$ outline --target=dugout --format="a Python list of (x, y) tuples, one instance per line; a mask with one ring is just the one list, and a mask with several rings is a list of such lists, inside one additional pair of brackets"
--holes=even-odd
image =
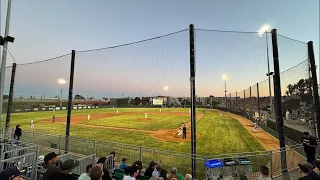
[(110, 106), (117, 107), (127, 107), (129, 106), (128, 99), (120, 98), (110, 98)]

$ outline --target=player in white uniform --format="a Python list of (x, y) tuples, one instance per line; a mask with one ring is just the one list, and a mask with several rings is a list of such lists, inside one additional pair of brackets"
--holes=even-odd
[(251, 131), (256, 132), (257, 132), (258, 126), (256, 121), (254, 124), (253, 130)]
[(181, 138), (182, 138), (182, 130), (183, 129), (179, 128), (178, 133), (178, 137)]
[(90, 114), (88, 114), (87, 120), (90, 120)]
[(31, 119), (30, 124), (30, 128), (33, 129), (34, 129), (34, 121), (35, 120)]

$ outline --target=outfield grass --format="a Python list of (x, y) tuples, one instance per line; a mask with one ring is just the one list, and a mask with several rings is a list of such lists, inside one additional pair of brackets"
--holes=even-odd
[[(206, 114), (197, 123), (197, 131), (202, 136), (197, 141), (197, 153), (204, 155), (225, 154), (229, 153), (259, 151), (264, 149), (262, 147), (238, 121), (226, 116), (220, 117), (218, 113), (214, 111), (206, 111)], [(185, 152), (190, 152), (190, 142), (181, 143), (164, 141), (160, 141), (153, 138), (146, 133), (140, 132), (134, 132), (122, 130), (118, 130), (91, 128), (71, 125), (71, 136), (89, 139), (93, 139), (112, 142), (117, 142), (140, 146), (145, 146), (155, 148)], [(91, 124), (108, 126), (123, 127), (150, 130), (175, 128), (179, 127), (182, 121), (188, 121), (188, 118), (184, 116), (157, 116), (149, 115), (149, 117), (155, 119), (148, 122), (137, 122), (135, 115), (133, 115), (133, 119), (124, 121), (115, 119), (116, 117), (104, 118), (92, 121), (87, 121), (86, 123)], [(61, 124), (43, 123), (38, 122), (39, 120), (52, 117), (53, 112), (30, 112), (28, 113), (15, 113), (11, 115), (11, 124), (13, 128), (16, 124), (20, 124), (23, 130), (30, 130), (29, 123), (31, 118), (35, 119), (35, 130), (39, 132), (61, 135), (65, 135), (65, 125)], [(72, 115), (83, 114), (92, 114), (104, 112), (116, 112), (116, 109), (112, 108), (108, 109), (73, 110)], [(159, 112), (159, 109), (135, 109), (126, 108), (122, 109), (119, 109), (119, 112), (139, 112), (152, 111)], [(162, 112), (188, 112), (188, 109), (179, 108), (173, 109), (162, 109)], [(56, 111), (56, 117), (62, 117), (66, 115), (66, 111)], [(198, 111), (202, 113), (202, 109)]]

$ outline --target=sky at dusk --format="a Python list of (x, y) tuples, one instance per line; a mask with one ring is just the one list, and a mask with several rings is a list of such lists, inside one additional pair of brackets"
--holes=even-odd
[[(15, 96), (54, 96), (60, 94), (60, 88), (63, 88), (63, 96), (67, 97), (71, 52), (72, 48), (77, 51), (76, 55), (74, 93), (80, 93), (86, 96), (99, 97), (146, 96), (155, 95), (184, 96), (185, 91), (189, 96), (189, 33), (188, 28), (191, 23), (195, 25), (196, 57), (196, 93), (199, 97), (212, 95), (219, 96), (224, 96), (224, 84), (222, 77), (225, 73), (228, 77), (227, 86), (228, 93), (238, 92), (266, 79), (267, 67), (266, 42), (265, 35), (261, 37), (256, 33), (245, 33), (210, 31), (206, 30), (218, 30), (256, 32), (265, 24), (277, 29), (282, 36), (278, 36), (280, 67), (281, 71), (288, 69), (308, 59), (307, 46), (304, 42), (313, 41), (315, 50), (316, 61), (319, 65), (319, 0), (271, 0), (267, 1), (245, 0), (229, 0), (203, 1), (181, 0), (174, 1), (164, 0), (160, 1), (148, 0), (119, 0), (115, 1), (107, 0), (70, 0), (66, 1), (48, 0), (13, 0), (9, 35), (16, 37), (14, 44), (9, 44), (9, 48), (14, 58), (18, 64), (23, 64), (59, 57), (45, 62), (32, 64), (18, 65), (16, 77)], [(308, 78), (307, 63), (302, 63), (290, 71), (285, 72), (282, 76), (283, 92), (287, 84), (294, 83), (302, 78)], [(1, 0), (1, 34), (4, 33), (7, 0)], [(174, 33), (163, 37), (119, 47), (107, 48), (164, 35)], [(271, 66), (273, 72), (271, 37), (268, 33), (269, 53)], [(262, 96), (269, 94), (266, 80), (260, 87)], [(5, 95), (8, 91), (11, 68), (7, 68)], [(56, 82), (60, 78), (66, 79), (68, 84), (60, 85)], [(13, 63), (12, 57), (8, 56), (7, 67)], [(168, 91), (164, 91), (163, 86), (168, 86)], [(296, 39), (303, 42), (291, 40), (285, 37)], [(91, 49), (100, 49), (92, 51), (85, 51)]]

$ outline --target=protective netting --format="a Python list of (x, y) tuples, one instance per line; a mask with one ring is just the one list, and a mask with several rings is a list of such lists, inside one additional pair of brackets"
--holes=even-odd
[[(69, 86), (70, 66), (71, 58), (70, 53), (66, 55), (55, 58), (34, 63), (20, 64), (17, 65), (16, 70), (14, 90), (14, 95), (12, 107), (12, 112), (24, 112), (46, 110), (60, 110), (60, 104), (62, 109), (66, 109), (67, 105), (68, 93)], [(32, 119), (37, 117), (29, 117)], [(54, 112), (52, 115), (54, 116)]]
[[(181, 107), (183, 99), (189, 97), (190, 90), (189, 73), (189, 37), (188, 30), (184, 30), (178, 32), (152, 39), (130, 44), (114, 47), (85, 51), (76, 52), (74, 87), (74, 93), (81, 96), (78, 98), (87, 99), (104, 100), (98, 105), (96, 100), (96, 105), (113, 107), (150, 106), (154, 105), (152, 99), (161, 100), (160, 106)], [(190, 102), (186, 101), (186, 105), (190, 107)]]
[(5, 74), (4, 84), (3, 99), (2, 109), (2, 113), (5, 113), (7, 110), (8, 100), (9, 96), (10, 82), (11, 80), (12, 66), (8, 66), (10, 67), (6, 67)]
[(245, 101), (244, 99), (245, 103), (245, 109), (246, 117), (250, 119), (251, 110), (252, 108), (251, 103), (250, 92), (251, 94), (250, 90), (250, 86), (249, 88), (245, 89)]
[(259, 105), (258, 102), (259, 104), (258, 100), (259, 102), (258, 97), (258, 87), (256, 83), (255, 85), (251, 86), (251, 107), (252, 105), (251, 119), (255, 120), (259, 119), (259, 112), (258, 105)]
[(233, 93), (239, 90), (246, 88), (248, 84), (254, 84), (264, 78), (267, 71), (266, 42), (264, 37), (260, 37), (257, 32), (232, 32), (212, 30), (196, 29), (196, 88), (198, 96), (207, 96), (214, 91), (215, 96), (224, 96), (224, 81), (223, 76), (225, 75), (226, 80), (227, 93)]
[(245, 98), (244, 100), (245, 94), (245, 90), (242, 91), (238, 92), (237, 92), (239, 99), (237, 101), (237, 108), (236, 108), (238, 112), (244, 115), (245, 109)]
[(238, 97), (237, 99), (237, 93), (231, 93), (231, 110), (233, 111), (237, 111), (237, 103), (238, 105), (237, 101)]

